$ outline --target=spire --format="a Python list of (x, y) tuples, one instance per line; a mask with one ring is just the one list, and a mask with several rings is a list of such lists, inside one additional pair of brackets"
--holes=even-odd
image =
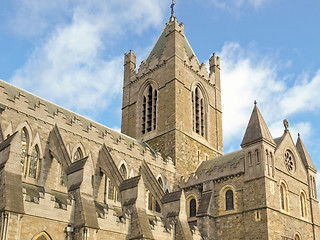
[(306, 168), (310, 168), (314, 170), (316, 170), (316, 169), (306, 149), (302, 141), (299, 132), (296, 146), (298, 151), (301, 158), (303, 162), (306, 167)]
[[(166, 25), (155, 44), (146, 60), (147, 63), (149, 64), (154, 54), (159, 60), (160, 60), (167, 46), (171, 49), (167, 49), (172, 53), (177, 53), (177, 49), (181, 49), (176, 45), (178, 41), (174, 41), (170, 44), (168, 44), (169, 39), (171, 34), (178, 33), (177, 35), (181, 35), (179, 36), (183, 38), (182, 40), (182, 44), (181, 45), (185, 48), (180, 48), (186, 53), (186, 57), (190, 59), (194, 57), (195, 57), (196, 60), (199, 64), (199, 62), (184, 33), (184, 25), (183, 23), (179, 23), (176, 18), (172, 15), (170, 19), (166, 24)], [(170, 6), (172, 6), (172, 11), (173, 9), (174, 3)]]
[(276, 145), (265, 122), (257, 106), (257, 104), (255, 100), (254, 107), (248, 125), (241, 144), (241, 147), (247, 146), (247, 145), (255, 143), (262, 140), (266, 141), (270, 144), (275, 146)]

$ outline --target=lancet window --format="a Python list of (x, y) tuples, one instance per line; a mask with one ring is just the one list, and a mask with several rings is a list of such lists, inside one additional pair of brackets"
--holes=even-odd
[(40, 164), (39, 149), (37, 145), (34, 148), (30, 157), (28, 173), (28, 176), (32, 178), (37, 179), (38, 177), (39, 168)]
[(306, 208), (306, 197), (304, 193), (305, 192), (301, 192), (300, 197), (300, 203), (301, 217), (306, 218), (307, 209)]
[(60, 171), (59, 184), (62, 186), (66, 186), (67, 184), (67, 178), (66, 173), (62, 167), (62, 165), (60, 165)]
[(142, 113), (142, 134), (144, 134), (152, 131), (156, 129), (157, 123), (157, 107), (158, 93), (156, 89), (151, 85), (149, 85), (145, 90), (144, 95), (143, 93)]
[(119, 171), (121, 175), (124, 180), (127, 179), (127, 172), (126, 168), (124, 164), (122, 164), (119, 170)]
[(286, 185), (282, 182), (280, 186), (280, 195), (281, 209), (287, 211), (288, 211), (288, 200), (287, 189)]
[(194, 131), (203, 137), (205, 137), (206, 127), (206, 122), (205, 105), (204, 98), (202, 93), (199, 87), (195, 87), (194, 91), (193, 91), (191, 96), (192, 98), (192, 107), (193, 127), (193, 131)]
[(74, 162), (75, 162), (83, 158), (83, 154), (81, 149), (82, 148), (78, 147), (76, 152), (74, 154), (73, 158)]
[(22, 147), (21, 148), (21, 156), (20, 161), (22, 168), (22, 175), (25, 176), (26, 174), (27, 168), (28, 152), (29, 140), (29, 136), (26, 129), (24, 127), (21, 132), (21, 143)]

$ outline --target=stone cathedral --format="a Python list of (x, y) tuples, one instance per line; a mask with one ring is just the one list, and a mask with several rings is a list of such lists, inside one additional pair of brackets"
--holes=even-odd
[(282, 136), (273, 138), (255, 102), (238, 152), (223, 154), (223, 147), (220, 66), (220, 58), (213, 54), (209, 61), (209, 73), (204, 63), (200, 64), (184, 33), (184, 26), (172, 15), (164, 28), (147, 59), (136, 70), (136, 57), (132, 51), (125, 54), (121, 133), (92, 121), (0, 80), (0, 240), (108, 240), (150, 239), (173, 240), (209, 239), (218, 240), (265, 240), (320, 240), (320, 219), (315, 177), (317, 172), (300, 136), (295, 144), (292, 139), (288, 122), (284, 120), (284, 131)]

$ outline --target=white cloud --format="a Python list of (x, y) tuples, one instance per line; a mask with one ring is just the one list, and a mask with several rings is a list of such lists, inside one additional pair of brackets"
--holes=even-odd
[[(282, 119), (291, 117), (295, 114), (308, 111), (309, 112), (320, 109), (320, 96), (317, 92), (320, 87), (320, 70), (310, 80), (306, 77), (302, 78), (297, 77), (296, 83), (292, 86), (288, 86), (286, 78), (281, 78), (278, 73), (278, 66), (282, 64), (276, 61), (274, 57), (263, 57), (249, 48), (244, 48), (236, 43), (226, 43), (223, 48), (220, 54), (221, 58), (221, 67), (223, 115), (223, 124), (225, 145), (232, 144), (234, 140), (239, 141), (238, 137), (243, 135), (253, 107), (254, 100), (256, 100), (264, 118), (269, 126), (273, 137), (279, 137), (283, 132)], [(312, 133), (312, 127), (310, 122), (306, 121), (295, 121), (290, 128), (291, 133), (294, 138), (298, 132), (303, 133), (304, 139), (310, 137)]]
[[(129, 32), (135, 30), (142, 32), (149, 27), (158, 25), (161, 21), (163, 12), (164, 1), (156, 0), (145, 2), (141, 0), (136, 1), (126, 0), (122, 1), (110, 0), (107, 5), (103, 0), (85, 1), (78, 1), (68, 0), (65, 4), (61, 3), (60, 9), (56, 4), (49, 12), (48, 6), (35, 4), (39, 1), (22, 1), (24, 6), (28, 6), (31, 15), (37, 16), (41, 10), (46, 10), (41, 16), (42, 24), (34, 20), (39, 26), (50, 23), (51, 11), (55, 10), (64, 12), (63, 7), (68, 6), (70, 21), (66, 20), (55, 25), (51, 33), (46, 33), (42, 44), (36, 47), (28, 60), (21, 69), (18, 69), (10, 81), (14, 84), (19, 86), (58, 104), (86, 115), (96, 114), (107, 106), (115, 96), (119, 96), (122, 92), (123, 64), (123, 52), (116, 56), (105, 57), (112, 48), (114, 43), (108, 39), (118, 39)], [(25, 11), (17, 9), (17, 13)], [(19, 26), (23, 29), (23, 24)]]
[(231, 0), (227, 1), (223, 0), (211, 0), (212, 3), (217, 7), (225, 9), (229, 9), (247, 7), (252, 7), (256, 9), (258, 9), (265, 4), (271, 0)]

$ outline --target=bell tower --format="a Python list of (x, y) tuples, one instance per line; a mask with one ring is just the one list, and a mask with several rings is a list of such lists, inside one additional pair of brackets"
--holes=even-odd
[(146, 60), (142, 61), (140, 67), (136, 71), (136, 58), (132, 50), (124, 56), (124, 78), (121, 132), (149, 144), (155, 151), (159, 152), (165, 157), (171, 157), (177, 168), (179, 175), (186, 177), (203, 161), (223, 154), (222, 123), (220, 76), (220, 59), (214, 53), (209, 61), (209, 73), (204, 63), (200, 64), (185, 35), (183, 22), (179, 24), (173, 13)]

